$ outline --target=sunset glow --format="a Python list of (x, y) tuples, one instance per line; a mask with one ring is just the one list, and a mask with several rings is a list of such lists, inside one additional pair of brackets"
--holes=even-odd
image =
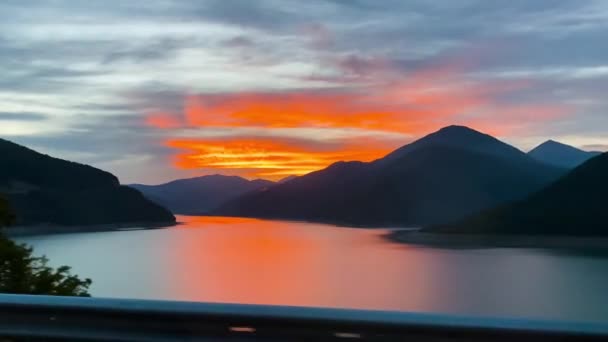
[(160, 113), (150, 115), (146, 117), (146, 124), (151, 126), (164, 129), (177, 128), (181, 126), (181, 122), (173, 116), (166, 114)]
[(219, 139), (198, 139), (168, 140), (167, 146), (181, 150), (174, 158), (174, 165), (179, 168), (186, 169), (203, 169), (207, 168), (234, 171), (241, 175), (252, 178), (263, 178), (277, 180), (290, 175), (300, 175), (321, 169), (334, 162), (344, 160), (350, 160), (371, 161), (381, 157), (397, 146), (384, 142), (369, 139), (361, 141), (344, 142), (337, 144), (329, 144), (324, 148), (316, 148), (303, 141), (254, 137), (248, 138), (223, 140)]
[[(324, 168), (337, 161), (369, 161), (379, 158), (416, 137), (449, 124), (465, 124), (494, 135), (508, 134), (519, 129), (524, 122), (552, 120), (568, 113), (567, 107), (537, 103), (514, 104), (502, 103), (501, 98), (531, 85), (528, 80), (511, 80), (483, 82), (463, 77), (464, 66), (455, 64), (414, 71), (403, 77), (382, 76), (374, 85), (347, 89), (270, 92), (246, 92), (184, 95), (182, 113), (151, 113), (146, 118), (146, 125), (169, 131), (176, 136), (166, 139), (164, 145), (176, 150), (172, 163), (176, 168), (194, 170), (218, 170), (251, 178), (277, 179), (290, 175), (300, 175)], [(226, 133), (219, 137), (201, 138), (195, 134), (214, 128), (224, 129)], [(315, 129), (315, 134), (295, 138), (288, 133), (300, 129)], [(262, 134), (244, 136), (238, 129), (257, 129)], [(334, 135), (348, 129), (348, 137)], [(492, 112), (492, 120), (481, 114)], [(377, 137), (386, 134), (382, 140)]]

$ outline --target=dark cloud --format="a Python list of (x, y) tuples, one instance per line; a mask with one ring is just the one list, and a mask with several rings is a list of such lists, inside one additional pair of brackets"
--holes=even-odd
[(48, 116), (41, 114), (37, 113), (23, 112), (0, 112), (0, 121), (6, 120), (15, 121), (40, 121), (47, 120)]
[(244, 36), (240, 35), (226, 40), (222, 42), (223, 45), (229, 47), (250, 47), (255, 45), (253, 40), (251, 38)]
[(187, 92), (183, 89), (163, 89), (153, 85), (148, 87), (142, 87), (127, 94), (126, 95), (126, 99), (136, 108), (149, 112), (157, 112), (180, 113), (184, 110), (183, 106), (184, 94)]
[(81, 113), (93, 110), (96, 112), (117, 113), (127, 113), (132, 112), (134, 108), (132, 103), (127, 104), (125, 103), (108, 103), (86, 102), (86, 101), (81, 103), (69, 106), (70, 110)]
[(55, 92), (65, 88), (82, 88), (83, 84), (78, 84), (76, 79), (88, 76), (102, 75), (105, 72), (94, 70), (73, 70), (68, 68), (50, 67), (34, 67), (22, 73), (15, 75), (7, 75), (0, 79), (0, 91), (18, 91), (29, 92), (50, 93)]
[(297, 2), (285, 3), (281, 6), (270, 1), (259, 1), (237, 0), (228, 1), (220, 0), (210, 0), (203, 2), (192, 2), (191, 5), (195, 9), (191, 12), (199, 17), (199, 18), (212, 21), (228, 23), (234, 25), (259, 29), (270, 30), (289, 26), (300, 19), (298, 16), (294, 15), (287, 9), (291, 5), (297, 6)]
[(102, 64), (109, 64), (123, 61), (127, 61), (135, 63), (144, 63), (150, 61), (162, 61), (174, 57), (178, 50), (185, 47), (190, 47), (196, 43), (194, 39), (187, 40), (185, 39), (172, 39), (164, 38), (159, 40), (145, 43), (140, 43), (133, 46), (119, 47), (117, 51), (109, 52), (101, 61)]
[(367, 76), (376, 72), (384, 70), (388, 67), (388, 62), (384, 60), (372, 57), (365, 57), (354, 55), (349, 55), (337, 61), (337, 66), (347, 73), (352, 74), (359, 76)]

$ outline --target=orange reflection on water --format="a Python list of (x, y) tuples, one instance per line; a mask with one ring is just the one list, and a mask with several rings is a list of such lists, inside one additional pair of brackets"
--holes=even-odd
[(608, 277), (605, 271), (608, 260), (602, 257), (574, 255), (527, 249), (449, 249), (423, 248), (392, 243), (382, 238), (385, 231), (342, 228), (321, 224), (218, 217), (177, 217), (184, 225), (163, 229), (55, 235), (15, 238), (20, 242), (31, 244), (38, 255), (48, 255), (55, 265), (70, 264), (76, 274), (93, 279), (92, 294), (96, 297), (110, 297), (276, 305), (376, 309), (506, 317), (513, 316), (576, 321), (593, 320), (605, 323), (608, 316), (608, 300), (605, 289)]
[[(406, 306), (423, 308), (434, 300), (428, 296), (433, 287), (431, 278), (420, 277), (431, 264), (421, 265), (414, 257), (408, 260), (398, 257), (402, 252), (402, 247), (391, 248), (391, 244), (380, 238), (384, 231), (357, 230), (310, 223), (275, 221), (225, 217), (178, 217), (184, 223), (176, 229), (187, 231), (179, 240), (172, 239), (170, 263), (174, 274), (171, 292), (176, 296), (191, 300), (195, 298), (200, 301), (276, 305), (353, 307), (358, 308), (394, 308)], [(394, 300), (408, 274), (417, 275), (409, 277), (409, 290), (400, 300)], [(391, 254), (395, 254), (394, 263), (390, 263)]]

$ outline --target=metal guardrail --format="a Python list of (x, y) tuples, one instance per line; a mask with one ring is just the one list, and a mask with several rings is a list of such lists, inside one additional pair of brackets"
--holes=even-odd
[(226, 304), (64, 297), (18, 295), (0, 294), (0, 336), (12, 340), (35, 340), (40, 339), (114, 341), (164, 341), (181, 340), (198, 341), (239, 340), (278, 340), (282, 341), (305, 340), (347, 340), (450, 341), (596, 341), (608, 339), (608, 325), (452, 316), (395, 312)]

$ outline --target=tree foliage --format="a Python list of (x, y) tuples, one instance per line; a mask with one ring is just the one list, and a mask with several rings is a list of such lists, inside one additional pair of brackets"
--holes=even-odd
[[(22, 244), (18, 244), (0, 234), (0, 293), (31, 294), (69, 296), (89, 296), (88, 289), (92, 282), (90, 279), (81, 279), (70, 273), (70, 267), (64, 266), (54, 269), (47, 265), (48, 261), (45, 257), (37, 257), (32, 254), (32, 248)], [(11, 223), (14, 219), (8, 204), (4, 199), (0, 198), (0, 228), (5, 227)]]

